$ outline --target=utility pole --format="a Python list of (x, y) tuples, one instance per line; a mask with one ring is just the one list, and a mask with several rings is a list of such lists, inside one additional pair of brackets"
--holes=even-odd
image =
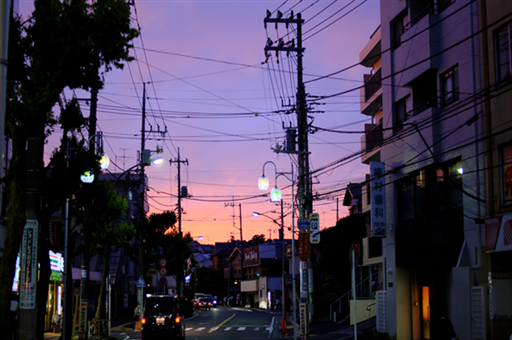
[[(267, 61), (270, 56), (269, 51), (275, 51), (277, 57), (280, 52), (297, 52), (297, 76), (298, 86), (296, 98), (296, 103), (298, 142), (298, 188), (297, 186), (299, 205), (299, 219), (306, 219), (312, 211), (311, 188), (309, 169), (308, 132), (306, 97), (305, 86), (303, 80), (303, 53), (305, 50), (302, 46), (302, 25), (304, 22), (299, 12), (296, 18), (294, 18), (293, 10), (289, 18), (283, 18), (283, 15), (279, 10), (276, 19), (272, 19), (270, 11), (267, 11), (267, 15), (264, 21), (266, 29), (267, 23), (275, 23), (277, 29), (278, 23), (284, 23), (288, 29), (289, 24), (297, 24), (297, 43), (296, 47), (294, 39), (285, 43), (282, 38), (277, 42), (277, 46), (271, 46), (275, 43), (269, 38), (265, 47), (265, 54)], [(300, 311), (300, 324), (301, 340), (309, 340), (310, 306), (310, 292), (301, 292)], [(309, 229), (300, 229), (299, 238), (309, 244)], [(301, 279), (301, 287), (309, 287), (308, 280), (308, 275), (300, 275)], [(301, 261), (301, 268), (309, 274), (309, 261)], [(297, 336), (294, 328), (294, 338)], [(293, 151), (287, 150), (288, 153), (294, 153)], [(308, 253), (307, 259), (311, 258)]]
[[(88, 311), (89, 295), (90, 273), (90, 258), (88, 250), (85, 250), (81, 256), (81, 270), (80, 293), (80, 309), (86, 311), (80, 313), (81, 317), (85, 315), (86, 321), (79, 324), (83, 325), (87, 325), (89, 318)], [(91, 91), (91, 106), (90, 110), (88, 135), (89, 139), (88, 147), (92, 146), (92, 150), (90, 149), (87, 151), (95, 153), (96, 149), (95, 134), (96, 136), (96, 124), (97, 120), (96, 115), (98, 90), (94, 87)], [(88, 334), (86, 328), (84, 331), (83, 326), (78, 330), (82, 340), (83, 339), (87, 339)], [(88, 245), (88, 231), (84, 229), (83, 234), (83, 242)]]
[[(143, 156), (145, 148), (145, 126), (146, 114), (145, 110), (146, 92), (146, 84), (144, 81), (143, 86), (142, 116), (141, 131), (141, 143), (140, 162), (141, 166), (140, 175), (140, 187), (141, 189), (139, 197), (140, 201), (139, 210), (139, 226), (138, 235), (139, 267), (139, 278), (143, 277), (144, 273), (143, 262), (144, 253), (143, 244), (143, 229), (145, 213), (145, 198), (146, 194), (145, 171), (145, 165), (143, 160)], [(144, 306), (143, 301), (143, 288), (139, 287), (137, 289), (137, 302), (141, 305), (139, 306)]]
[(184, 190), (181, 186), (181, 176), (180, 169), (181, 163), (189, 165), (188, 164), (188, 159), (182, 160), (180, 158), (180, 150), (178, 147), (178, 155), (177, 159), (172, 160), (172, 159), (169, 161), (172, 166), (172, 162), (177, 163), (178, 174), (177, 172), (178, 180), (178, 212), (179, 228), (179, 232), (181, 236), (182, 234), (182, 219), (181, 198), (183, 197), (187, 197), (188, 193), (186, 189)]

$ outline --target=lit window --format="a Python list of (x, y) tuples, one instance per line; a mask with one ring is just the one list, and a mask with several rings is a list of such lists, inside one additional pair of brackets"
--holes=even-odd
[(459, 96), (458, 72), (457, 65), (441, 75), (442, 105), (448, 105), (457, 100), (458, 100)]

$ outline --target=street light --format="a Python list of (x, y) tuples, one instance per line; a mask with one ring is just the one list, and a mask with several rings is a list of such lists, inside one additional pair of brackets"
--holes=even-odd
[[(295, 314), (296, 316), (296, 308), (295, 304), (296, 300), (295, 268), (295, 241), (294, 218), (294, 211), (295, 207), (294, 202), (294, 191), (295, 181), (293, 169), (293, 163), (291, 166), (291, 172), (277, 172), (277, 166), (271, 161), (266, 161), (263, 166), (262, 175), (259, 179), (258, 186), (260, 190), (267, 190), (269, 187), (269, 181), (265, 174), (265, 166), (269, 163), (274, 164), (275, 174), (275, 184), (270, 196), (272, 202), (281, 201), (282, 199), (281, 190), (277, 186), (277, 178), (282, 175), (292, 183), (291, 193), (292, 207), (292, 211), (291, 215), (292, 220), (291, 224), (292, 228), (292, 279), (293, 295), (292, 304), (293, 316), (292, 318), (294, 326), (294, 340), (297, 339), (297, 328)], [(283, 239), (284, 237), (284, 230), (283, 232)], [(287, 176), (289, 174), (291, 178)], [(273, 221), (278, 224), (275, 220)]]

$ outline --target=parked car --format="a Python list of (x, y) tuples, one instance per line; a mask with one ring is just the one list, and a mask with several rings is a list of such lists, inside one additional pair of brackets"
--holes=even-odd
[(198, 299), (196, 307), (198, 310), (201, 309), (201, 308), (210, 310), (212, 306), (212, 302), (207, 298), (205, 297), (203, 297)]
[(175, 297), (166, 295), (149, 295), (148, 293), (146, 300), (141, 320), (142, 331), (141, 332), (142, 339), (149, 340), (162, 338), (169, 339), (185, 339), (185, 334), (184, 315), (182, 314), (177, 300)]

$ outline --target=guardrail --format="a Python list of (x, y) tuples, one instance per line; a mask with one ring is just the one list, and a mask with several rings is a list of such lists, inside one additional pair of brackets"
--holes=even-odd
[[(349, 312), (350, 306), (350, 300), (349, 296), (352, 292), (352, 290), (350, 290), (335, 301), (330, 305), (330, 320), (334, 322), (338, 322), (337, 321), (336, 319), (337, 315), (341, 314), (342, 310), (346, 310), (348, 312)], [(342, 309), (341, 300), (346, 297), (348, 297), (347, 300), (346, 308)], [(356, 291), (357, 293), (357, 288), (364, 283), (369, 280), (369, 277), (368, 277), (356, 285)], [(333, 310), (333, 305), (334, 305), (337, 304), (337, 309)]]

